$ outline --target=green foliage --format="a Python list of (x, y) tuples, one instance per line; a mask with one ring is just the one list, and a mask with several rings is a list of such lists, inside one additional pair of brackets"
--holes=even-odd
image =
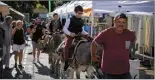
[(138, 49), (138, 44), (137, 43), (135, 44), (134, 45), (131, 49), (130, 51), (131, 53), (131, 58), (135, 59), (135, 54)]
[[(38, 8), (43, 8), (44, 7), (48, 9), (49, 8), (48, 5), (48, 0), (44, 1), (34, 0), (36, 1), (1, 1), (7, 4), (18, 11), (22, 13), (30, 13), (30, 18), (34, 17), (32, 16), (36, 14), (33, 13), (33, 9)], [(57, 7), (55, 3), (53, 2), (57, 0), (51, 0), (51, 11), (55, 11), (53, 10)], [(62, 4), (66, 3), (70, 1), (62, 1), (64, 2), (59, 5), (59, 6), (64, 5)]]

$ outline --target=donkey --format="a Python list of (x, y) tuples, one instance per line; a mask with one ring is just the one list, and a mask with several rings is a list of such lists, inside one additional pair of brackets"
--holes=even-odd
[[(87, 42), (86, 40), (79, 40), (75, 46), (76, 47), (69, 50), (71, 50), (70, 53), (71, 54), (73, 55), (72, 58), (69, 63), (71, 68), (73, 71), (70, 72), (68, 76), (67, 74), (67, 78), (73, 79), (74, 73), (75, 70), (76, 74), (76, 78), (79, 79), (80, 79), (80, 73), (81, 71), (86, 72), (87, 72), (87, 76), (85, 77), (90, 78), (95, 78), (96, 75), (95, 74), (96, 70), (92, 64), (91, 63), (91, 55), (90, 50), (91, 42)], [(61, 53), (63, 53), (63, 49), (65, 44), (64, 40), (59, 46), (57, 49), (57, 52), (60, 56), (57, 61), (57, 67), (60, 69), (59, 74), (60, 72), (60, 77), (63, 78), (64, 78), (63, 72), (62, 69), (64, 66), (63, 54)], [(102, 47), (98, 48), (97, 52), (99, 57), (100, 56), (101, 56), (102, 51)], [(74, 41), (73, 39), (73, 43), (74, 45)]]
[(56, 32), (51, 35), (49, 35), (49, 33), (44, 35), (44, 39), (42, 44), (44, 47), (43, 51), (44, 53), (48, 53), (49, 57), (49, 61), (50, 67), (52, 73), (56, 74), (56, 76), (59, 74), (58, 71), (56, 64), (55, 64), (59, 57), (59, 55), (55, 53), (55, 52), (57, 48), (60, 44), (62, 41), (64, 37), (65, 36), (59, 33), (60, 32)]

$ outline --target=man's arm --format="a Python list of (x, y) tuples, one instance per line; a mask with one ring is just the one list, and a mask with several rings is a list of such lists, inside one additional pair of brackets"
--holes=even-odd
[(68, 28), (70, 24), (70, 19), (67, 19), (65, 24), (63, 28), (63, 30), (65, 34), (70, 35), (71, 33), (68, 29)]
[(91, 51), (90, 49), (91, 53), (91, 57), (92, 61), (98, 61), (97, 58), (96, 54), (97, 48), (97, 47), (99, 44), (102, 45), (104, 44), (104, 32), (101, 32), (100, 34), (95, 37), (91, 45)]
[(16, 31), (16, 26), (12, 31), (12, 40), (13, 38), (13, 37)]
[(93, 58), (96, 56), (97, 46), (94, 40), (91, 45), (91, 56), (93, 61), (95, 61), (97, 60)]

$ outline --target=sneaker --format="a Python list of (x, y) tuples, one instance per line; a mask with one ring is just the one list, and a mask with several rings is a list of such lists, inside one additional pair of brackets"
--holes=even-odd
[(33, 63), (35, 63), (36, 59), (33, 59)]
[(37, 62), (40, 62), (39, 58), (38, 60), (37, 58)]
[(24, 68), (21, 63), (20, 65), (18, 65), (20, 69), (23, 69)]
[(17, 64), (16, 62), (14, 67), (17, 68)]

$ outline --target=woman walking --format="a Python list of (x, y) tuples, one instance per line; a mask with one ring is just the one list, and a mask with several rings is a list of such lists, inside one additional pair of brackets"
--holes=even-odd
[(23, 50), (25, 46), (24, 30), (23, 27), (23, 21), (19, 20), (17, 21), (16, 22), (16, 27), (14, 28), (12, 32), (13, 42), (13, 50), (15, 53), (15, 68), (17, 68), (17, 59), (19, 56), (19, 68), (24, 68), (22, 65), (23, 54)]

